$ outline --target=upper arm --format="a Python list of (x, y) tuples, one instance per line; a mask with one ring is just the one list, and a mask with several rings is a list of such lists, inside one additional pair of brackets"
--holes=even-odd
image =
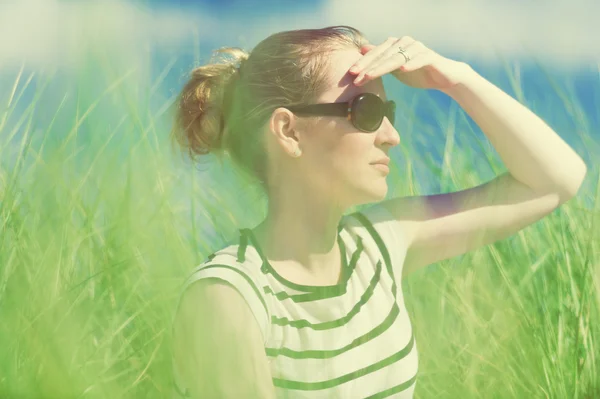
[(403, 276), (423, 266), (463, 254), (472, 250), (505, 238), (533, 223), (550, 213), (559, 206), (559, 196), (555, 193), (538, 193), (515, 179), (510, 174), (506, 173), (484, 184), (466, 190), (438, 195), (405, 197), (391, 199), (377, 204), (386, 208), (397, 221), (397, 226), (408, 240), (405, 262), (403, 268)]
[(189, 389), (191, 397), (250, 398), (276, 398), (261, 333), (259, 326), (250, 309), (238, 291), (228, 284), (215, 279), (203, 279), (190, 285), (183, 295), (174, 323), (174, 354), (175, 364), (184, 385)]

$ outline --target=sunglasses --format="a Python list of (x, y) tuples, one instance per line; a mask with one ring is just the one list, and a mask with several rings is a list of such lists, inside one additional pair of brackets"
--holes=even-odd
[(327, 116), (334, 116), (347, 117), (356, 128), (364, 132), (374, 132), (380, 127), (385, 116), (394, 125), (395, 118), (396, 105), (394, 101), (389, 101), (385, 102), (375, 94), (371, 93), (362, 93), (347, 102), (316, 104), (293, 106), (283, 106), (291, 111), (300, 115)]

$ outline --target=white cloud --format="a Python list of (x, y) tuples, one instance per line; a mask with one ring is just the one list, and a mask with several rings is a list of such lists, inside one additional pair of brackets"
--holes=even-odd
[(390, 36), (412, 36), (440, 52), (445, 51), (488, 59), (494, 59), (498, 53), (513, 59), (534, 55), (545, 61), (555, 62), (561, 65), (570, 65), (586, 62), (598, 62), (600, 58), (600, 25), (597, 20), (600, 15), (600, 2), (589, 0), (530, 2), (511, 0), (455, 0), (451, 1), (421, 0), (404, 1), (400, 0), (370, 0), (354, 6), (346, 0), (329, 0), (325, 12), (329, 16), (332, 24), (348, 24), (362, 30), (374, 44), (378, 44)]
[(364, 32), (372, 43), (378, 44), (390, 36), (410, 35), (439, 51), (492, 61), (499, 54), (514, 59), (535, 55), (543, 60), (571, 66), (600, 60), (600, 24), (595, 20), (600, 13), (600, 2), (593, 0), (532, 2), (484, 0), (368, 0), (328, 0), (319, 9), (311, 8), (301, 13), (241, 15), (233, 8), (218, 16), (202, 12), (184, 12), (176, 8), (151, 9), (116, 0), (89, 2), (62, 2), (55, 0), (17, 0), (0, 4), (0, 65), (15, 64), (20, 66), (22, 59), (33, 65), (74, 65), (93, 46), (108, 46), (117, 53), (130, 57), (139, 57), (147, 45), (176, 49), (198, 44), (204, 56), (212, 49), (202, 47), (204, 43), (251, 48), (267, 36), (279, 31), (341, 24), (354, 26)]
[[(450, 1), (432, 0), (352, 0), (327, 0), (320, 9), (310, 9), (303, 13), (283, 16), (268, 16), (246, 23), (239, 30), (252, 45), (273, 33), (284, 30), (337, 25), (349, 25), (357, 28), (365, 34), (371, 43), (379, 44), (389, 36), (412, 36), (441, 53), (448, 52), (485, 61), (497, 60), (498, 55), (512, 59), (528, 60), (534, 56), (544, 62), (569, 67), (591, 62), (600, 62), (600, 25), (597, 20), (600, 15), (600, 3), (596, 0), (551, 0), (544, 2), (526, 2), (514, 0), (454, 0)], [(234, 14), (228, 17), (235, 20)]]
[(0, 62), (4, 65), (25, 63), (36, 66), (58, 65), (69, 66), (76, 64), (84, 53), (97, 46), (107, 46), (119, 54), (127, 55), (140, 54), (146, 44), (157, 46), (169, 46), (178, 44), (194, 35), (205, 35), (215, 30), (215, 20), (203, 14), (188, 15), (178, 10), (166, 9), (158, 11), (115, 0), (90, 2), (62, 2), (55, 0), (18, 0), (0, 3)]

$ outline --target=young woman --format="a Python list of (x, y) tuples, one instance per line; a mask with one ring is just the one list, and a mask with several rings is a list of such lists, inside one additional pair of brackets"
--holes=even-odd
[[(174, 135), (192, 156), (227, 151), (240, 167), (256, 176), (268, 197), (268, 214), (262, 223), (252, 229), (242, 229), (233, 244), (214, 253), (190, 275), (184, 285), (174, 323), (174, 383), (178, 396), (216, 398), (412, 398), (418, 370), (417, 349), (401, 291), (401, 279), (415, 269), (470, 251), (509, 236), (553, 211), (576, 194), (587, 172), (583, 160), (537, 116), (475, 72), (468, 64), (445, 58), (411, 37), (391, 37), (378, 46), (368, 44), (359, 31), (345, 25), (320, 29), (288, 31), (272, 35), (257, 45), (249, 55), (237, 48), (224, 49), (240, 61), (198, 67), (182, 90)], [(394, 125), (394, 103), (387, 100), (381, 76), (388, 73), (410, 87), (440, 90), (455, 100), (481, 128), (500, 155), (509, 171), (484, 184), (463, 191), (422, 197), (386, 198), (389, 151), (401, 141)], [(350, 207), (370, 203), (364, 212), (344, 214)]]

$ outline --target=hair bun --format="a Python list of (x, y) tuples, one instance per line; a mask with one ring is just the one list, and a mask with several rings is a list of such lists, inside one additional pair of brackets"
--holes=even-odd
[(224, 115), (229, 108), (232, 98), (232, 90), (239, 70), (249, 57), (248, 53), (241, 48), (233, 47), (216, 49), (209, 63), (192, 70), (190, 79), (183, 88), (181, 92), (172, 136), (189, 154), (192, 159), (199, 155), (205, 155), (212, 151), (223, 152), (223, 142), (222, 137), (225, 121)]
[(214, 51), (210, 62), (221, 64), (226, 64), (230, 66), (239, 71), (243, 65), (248, 59), (250, 54), (241, 48), (237, 47), (224, 47)]

